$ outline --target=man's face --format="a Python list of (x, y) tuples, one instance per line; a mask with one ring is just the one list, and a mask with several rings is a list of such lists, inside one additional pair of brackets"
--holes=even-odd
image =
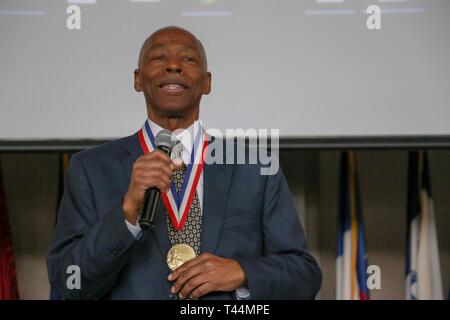
[(143, 58), (142, 64), (140, 69), (135, 70), (135, 89), (139, 92), (143, 92), (146, 99), (147, 105), (153, 112), (157, 112), (166, 116), (179, 117), (184, 116), (192, 112), (198, 112), (200, 101), (203, 94), (209, 94), (211, 83), (211, 74), (205, 70), (200, 49), (195, 40), (190, 34), (179, 30), (165, 30), (154, 35)]

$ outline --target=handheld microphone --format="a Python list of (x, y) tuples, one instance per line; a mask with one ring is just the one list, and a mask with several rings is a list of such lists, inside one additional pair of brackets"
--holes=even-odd
[[(146, 190), (143, 205), (141, 209), (139, 223), (140, 227), (144, 230), (153, 228), (154, 223), (153, 223), (156, 212), (158, 208), (161, 197), (160, 191), (157, 187), (153, 187)], [(162, 130), (156, 135), (155, 140), (156, 148), (170, 156), (171, 151), (174, 145), (172, 138), (172, 133), (168, 130)]]

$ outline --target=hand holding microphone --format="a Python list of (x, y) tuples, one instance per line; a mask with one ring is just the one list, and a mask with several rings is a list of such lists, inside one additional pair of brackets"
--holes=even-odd
[(167, 130), (162, 130), (155, 136), (155, 142), (158, 150), (142, 156), (137, 159), (133, 166), (130, 182), (127, 193), (124, 195), (123, 206), (125, 217), (129, 223), (136, 224), (139, 217), (139, 224), (144, 230), (153, 227), (153, 220), (161, 197), (159, 192), (167, 192), (170, 186), (173, 170), (177, 169), (180, 165), (175, 164), (170, 158), (170, 153), (173, 147), (172, 133)]

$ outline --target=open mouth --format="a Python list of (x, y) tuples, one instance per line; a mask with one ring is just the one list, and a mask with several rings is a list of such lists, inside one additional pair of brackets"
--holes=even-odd
[(164, 92), (171, 93), (177, 93), (182, 92), (188, 88), (187, 86), (181, 83), (173, 82), (169, 83), (164, 83), (159, 85), (159, 86)]

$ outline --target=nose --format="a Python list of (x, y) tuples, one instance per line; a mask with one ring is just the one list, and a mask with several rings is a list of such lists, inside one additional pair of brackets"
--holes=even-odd
[(182, 73), (182, 69), (180, 67), (179, 63), (176, 61), (172, 59), (169, 63), (166, 68), (166, 72), (169, 73), (175, 72), (176, 73)]

